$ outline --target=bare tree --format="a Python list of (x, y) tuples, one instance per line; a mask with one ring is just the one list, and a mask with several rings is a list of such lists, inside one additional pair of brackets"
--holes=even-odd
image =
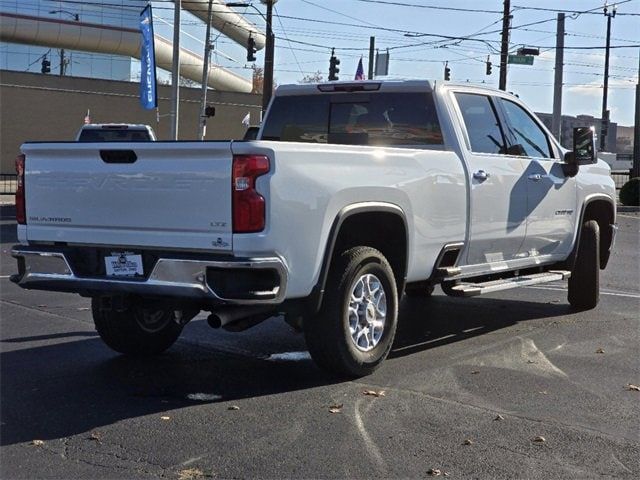
[(322, 74), (319, 70), (314, 73), (306, 75), (300, 80), (300, 83), (318, 83), (323, 82), (324, 79)]
[(252, 93), (257, 94), (263, 94), (264, 78), (264, 72), (263, 68), (258, 67), (255, 65), (253, 65), (253, 86)]

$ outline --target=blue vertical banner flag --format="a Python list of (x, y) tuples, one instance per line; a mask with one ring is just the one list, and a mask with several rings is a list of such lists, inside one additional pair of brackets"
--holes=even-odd
[(140, 14), (140, 28), (142, 37), (141, 46), (141, 68), (140, 91), (140, 103), (146, 109), (152, 109), (157, 107), (157, 93), (156, 70), (154, 40), (152, 8), (150, 3)]

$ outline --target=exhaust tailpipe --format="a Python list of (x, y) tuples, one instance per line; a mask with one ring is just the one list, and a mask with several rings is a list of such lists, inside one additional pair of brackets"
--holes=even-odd
[(275, 313), (273, 307), (263, 306), (236, 306), (234, 307), (222, 307), (215, 311), (211, 312), (207, 319), (208, 324), (213, 328), (223, 328), (229, 331), (242, 331), (254, 326), (271, 317)]

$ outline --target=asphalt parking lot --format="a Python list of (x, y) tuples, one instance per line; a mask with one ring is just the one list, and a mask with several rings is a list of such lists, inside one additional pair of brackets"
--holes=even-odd
[(357, 381), (337, 381), (319, 371), (306, 354), (303, 338), (277, 318), (237, 335), (209, 328), (202, 315), (188, 325), (178, 343), (161, 357), (139, 360), (119, 356), (103, 345), (93, 327), (88, 301), (76, 295), (21, 290), (7, 280), (16, 267), (8, 252), (15, 241), (15, 224), (10, 207), (2, 207), (0, 362), (0, 478), (427, 478), (446, 475), (452, 478), (638, 478), (640, 474), (640, 393), (628, 385), (640, 385), (640, 216), (636, 213), (620, 213), (617, 246), (601, 282), (601, 303), (595, 310), (577, 313), (570, 311), (563, 283), (504, 292), (480, 298), (460, 300), (444, 296), (438, 289), (431, 300), (403, 300), (398, 334), (392, 355), (375, 374)]

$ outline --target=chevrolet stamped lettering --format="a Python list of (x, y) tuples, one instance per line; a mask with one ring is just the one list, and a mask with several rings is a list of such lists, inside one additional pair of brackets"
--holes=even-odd
[(19, 269), (11, 280), (25, 288), (78, 293), (91, 298), (93, 319), (102, 340), (116, 352), (133, 355), (162, 353), (177, 340), (185, 324), (206, 310), (210, 326), (238, 332), (278, 316), (303, 333), (310, 355), (320, 367), (342, 376), (355, 377), (372, 373), (388, 355), (394, 342), (402, 296), (429, 297), (436, 286), (451, 297), (470, 297), (523, 286), (568, 281), (568, 303), (575, 309), (592, 309), (599, 303), (599, 271), (607, 266), (616, 234), (616, 193), (608, 165), (595, 157), (593, 132), (587, 127), (575, 128), (573, 140), (581, 147), (567, 152), (518, 96), (501, 91), (465, 84), (418, 81), (360, 81), (278, 86), (255, 140), (191, 142), (24, 143), (17, 163), (19, 189), (15, 197), (19, 244), (12, 249)]

